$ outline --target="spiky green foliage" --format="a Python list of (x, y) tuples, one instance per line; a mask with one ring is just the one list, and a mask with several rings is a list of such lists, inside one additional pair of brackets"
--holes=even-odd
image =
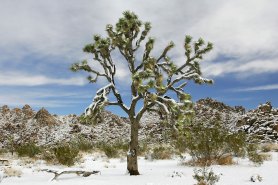
[[(103, 68), (102, 72), (93, 69), (86, 60), (72, 65), (71, 69), (74, 71), (83, 70), (90, 73), (88, 80), (93, 83), (97, 82), (99, 77), (104, 77), (108, 81), (108, 85), (100, 89), (95, 97), (91, 106), (86, 110), (87, 114), (96, 119), (98, 114), (102, 111), (105, 106), (110, 105), (119, 105), (123, 110), (129, 114), (140, 99), (144, 99), (144, 106), (142, 110), (138, 115), (139, 117), (148, 109), (150, 109), (156, 105), (167, 115), (171, 115), (175, 118), (181, 118), (181, 115), (189, 115), (193, 113), (192, 108), (191, 96), (184, 92), (183, 88), (187, 85), (187, 80), (193, 80), (197, 83), (212, 83), (212, 80), (206, 79), (201, 77), (200, 61), (206, 53), (212, 50), (213, 46), (211, 43), (207, 43), (201, 38), (194, 42), (191, 36), (185, 36), (184, 46), (186, 59), (183, 65), (177, 66), (171, 59), (167, 53), (176, 45), (171, 41), (157, 58), (151, 54), (154, 47), (155, 39), (147, 37), (151, 29), (151, 24), (148, 22), (143, 23), (134, 12), (125, 11), (115, 26), (108, 24), (106, 27), (108, 37), (102, 37), (96, 34), (93, 38), (93, 43), (86, 45), (83, 49), (84, 52), (92, 54), (94, 60), (100, 64)], [(131, 73), (132, 82), (131, 87), (133, 96), (137, 98), (132, 102), (129, 110), (124, 103), (121, 96), (116, 89), (115, 75), (116, 73), (116, 66), (111, 53), (117, 49), (124, 58), (125, 58)], [(145, 41), (144, 51), (142, 59), (136, 59), (135, 54)], [(176, 93), (178, 101), (164, 98), (171, 91)], [(117, 102), (110, 102), (107, 97), (111, 93), (117, 98)]]

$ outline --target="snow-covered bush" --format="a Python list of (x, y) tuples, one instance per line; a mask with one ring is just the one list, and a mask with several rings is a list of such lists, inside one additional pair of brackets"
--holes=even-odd
[(261, 176), (258, 174), (254, 175), (253, 174), (250, 178), (250, 181), (253, 182), (261, 182), (263, 180), (262, 176)]
[(197, 184), (195, 185), (213, 185), (217, 183), (215, 182), (218, 182), (220, 178), (220, 175), (215, 174), (212, 169), (208, 170), (209, 169), (205, 167), (200, 169), (196, 169), (195, 168), (193, 177), (196, 181), (197, 179)]

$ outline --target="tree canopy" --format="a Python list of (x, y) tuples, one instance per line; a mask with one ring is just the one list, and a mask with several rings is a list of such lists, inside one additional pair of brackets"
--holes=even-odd
[[(99, 77), (103, 77), (107, 80), (108, 84), (98, 90), (92, 103), (86, 111), (86, 114), (95, 117), (105, 106), (114, 105), (118, 105), (129, 115), (129, 110), (133, 108), (139, 100), (144, 99), (144, 105), (137, 115), (139, 119), (145, 111), (157, 105), (167, 114), (172, 114), (177, 116), (181, 114), (192, 114), (192, 107), (191, 96), (184, 92), (184, 88), (187, 84), (188, 80), (194, 80), (197, 84), (208, 83), (212, 83), (212, 80), (201, 77), (200, 61), (205, 53), (209, 52), (213, 47), (212, 43), (208, 42), (207, 45), (201, 38), (193, 42), (192, 37), (187, 35), (184, 41), (185, 54), (186, 58), (183, 65), (177, 66), (169, 57), (168, 52), (175, 46), (172, 41), (165, 47), (160, 56), (156, 57), (151, 54), (155, 43), (155, 39), (150, 37), (146, 38), (151, 28), (150, 22), (142, 23), (133, 12), (127, 11), (123, 13), (124, 17), (119, 19), (115, 27), (109, 24), (106, 27), (108, 37), (102, 37), (96, 34), (93, 39), (94, 43), (86, 45), (83, 49), (84, 52), (93, 54), (94, 61), (98, 62), (103, 68), (102, 72), (93, 69), (86, 59), (80, 63), (73, 64), (71, 69), (74, 71), (83, 70), (90, 73), (88, 80), (92, 83), (96, 83)], [(112, 53), (116, 50), (124, 57), (128, 65), (132, 80), (131, 91), (133, 98), (132, 102), (130, 106), (126, 105), (117, 89), (117, 85), (115, 81), (116, 67), (116, 63), (112, 57)], [(142, 58), (135, 58), (135, 54), (138, 50), (146, 39), (144, 52)], [(175, 92), (178, 102), (166, 95), (170, 91)], [(110, 102), (108, 96), (112, 92), (118, 101)]]

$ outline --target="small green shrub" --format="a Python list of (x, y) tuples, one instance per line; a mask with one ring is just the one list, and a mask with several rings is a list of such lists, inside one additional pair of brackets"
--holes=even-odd
[[(147, 141), (144, 141), (139, 143), (139, 148), (138, 155), (140, 156), (144, 156), (149, 150), (148, 144)], [(127, 149), (128, 151), (128, 148)]]
[(102, 149), (105, 153), (108, 158), (114, 158), (119, 157), (119, 153), (117, 149), (112, 145), (103, 145)]
[(49, 163), (53, 163), (55, 161), (56, 157), (54, 153), (54, 150), (52, 148), (46, 149), (46, 147), (43, 151), (42, 149), (41, 155), (41, 159), (44, 160)]
[(31, 158), (34, 157), (41, 152), (41, 151), (40, 147), (35, 144), (36, 143), (30, 142), (32, 143), (26, 143), (16, 148), (16, 153), (17, 151), (18, 156), (22, 157), (26, 156)]
[(76, 160), (77, 157), (79, 152), (78, 147), (77, 147), (70, 143), (59, 143), (61, 144), (57, 144), (59, 145), (52, 150), (54, 150), (54, 154), (59, 163), (64, 165), (71, 166), (73, 165)]
[(196, 169), (195, 168), (193, 177), (197, 182), (197, 184), (195, 185), (213, 185), (217, 183), (219, 181), (220, 177), (220, 176), (215, 174), (212, 169), (209, 170), (205, 167), (200, 169)]
[(18, 144), (14, 138), (14, 136), (12, 135), (10, 136), (8, 136), (7, 139), (7, 147), (6, 147), (9, 152), (11, 152), (12, 156), (16, 151), (17, 146), (18, 148)]
[(257, 152), (258, 148), (259, 147), (255, 144), (250, 144), (247, 149), (247, 155), (249, 159), (249, 160), (258, 165), (264, 164), (263, 163), (264, 159), (262, 155), (261, 155)]
[(242, 155), (242, 149), (245, 144), (245, 140), (244, 135), (231, 133), (226, 129), (221, 126), (220, 124), (216, 124), (210, 127), (205, 126), (200, 124), (196, 124), (191, 127), (191, 132), (187, 136), (185, 142), (187, 148), (194, 161), (198, 161), (199, 165), (210, 165), (213, 163), (217, 163), (223, 156), (227, 154), (232, 153), (236, 155)]
[(72, 141), (72, 143), (76, 146), (77, 146), (80, 151), (87, 152), (93, 150), (94, 146), (92, 142), (88, 139), (82, 136), (78, 136), (77, 138)]
[(152, 159), (170, 159), (173, 154), (173, 152), (171, 148), (170, 147), (158, 146), (160, 147), (156, 147), (154, 148), (152, 153), (151, 156)]
[(8, 152), (6, 149), (0, 149), (0, 155), (4, 154)]
[(115, 148), (126, 153), (128, 151), (129, 147), (128, 143), (124, 142), (120, 140), (119, 140), (115, 142), (113, 142), (115, 143), (111, 145), (115, 147), (113, 148)]
[(128, 144), (123, 143), (125, 142), (119, 141), (115, 141), (117, 142), (109, 144), (107, 143), (101, 142), (96, 144), (96, 147), (105, 153), (108, 158), (116, 158), (121, 156), (121, 154), (126, 153), (128, 150)]
[(214, 119), (200, 123), (196, 122), (189, 126), (184, 128), (183, 133), (179, 138), (177, 146), (178, 146), (178, 149), (185, 148), (190, 152), (188, 153), (192, 156), (192, 160), (189, 164), (193, 165), (197, 165), (204, 166), (214, 164), (225, 164), (232, 163), (231, 158), (225, 161), (221, 160), (226, 156), (249, 157), (251, 161), (256, 163), (260, 163), (260, 158), (258, 155), (257, 148), (253, 148), (258, 145), (254, 144), (250, 145), (246, 140), (247, 137), (245, 133), (241, 132), (232, 132), (225, 126), (221, 122), (219, 118), (214, 118)]

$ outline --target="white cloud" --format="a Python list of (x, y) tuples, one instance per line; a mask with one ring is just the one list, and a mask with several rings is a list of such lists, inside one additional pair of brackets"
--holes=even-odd
[(236, 89), (233, 90), (239, 92), (250, 91), (257, 91), (272, 90), (278, 90), (278, 84), (269, 84), (271, 85), (266, 85), (251, 87)]
[(3, 86), (31, 86), (50, 85), (75, 85), (79, 86), (87, 84), (87, 80), (83, 77), (62, 78), (51, 78), (46, 76), (40, 75), (35, 75), (27, 74), (19, 72), (1, 72), (0, 75), (0, 85)]
[(10, 106), (17, 107), (21, 107), (27, 104), (33, 107), (39, 108), (42, 107), (54, 108), (57, 107), (69, 107), (74, 106), (77, 104), (84, 103), (88, 103), (84, 100), (89, 98), (93, 95), (92, 94), (86, 93), (68, 92), (63, 90), (57, 89), (54, 91), (47, 88), (40, 88), (42, 89), (34, 88), (30, 89), (26, 91), (16, 88), (12, 88), (14, 89), (5, 89), (0, 91), (0, 106), (6, 104)]
[[(2, 0), (0, 8), (0, 41), (1, 58), (10, 61), (14, 64), (16, 62), (22, 62), (22, 58), (31, 54), (35, 54), (43, 56), (51, 56), (66, 57), (70, 60), (64, 60), (71, 64), (75, 59), (80, 59), (82, 55), (81, 49), (86, 43), (91, 42), (92, 34), (99, 33), (104, 34), (105, 25), (108, 23), (115, 23), (123, 11), (128, 9), (137, 13), (142, 20), (147, 21), (151, 21), (153, 26), (151, 33), (157, 40), (154, 54), (159, 51), (172, 39), (176, 44), (176, 52), (172, 55), (177, 55), (181, 58), (183, 51), (182, 43), (184, 38), (184, 34), (191, 34), (196, 38), (201, 37), (214, 43), (215, 47), (214, 51), (207, 58), (208, 64), (204, 64), (204, 70), (206, 75), (216, 76), (230, 74), (243, 75), (247, 70), (250, 76), (259, 73), (278, 72), (277, 67), (273, 67), (274, 63), (278, 57), (278, 53), (276, 49), (278, 46), (278, 36), (276, 32), (278, 25), (278, 12), (276, 9), (278, 2), (273, 0), (225, 0), (227, 1), (217, 0), (188, 1), (180, 0), (167, 0), (163, 1), (155, 0), (150, 1), (142, 0), (140, 2), (133, 0), (118, 0), (112, 4), (109, 0), (96, 1), (82, 0), (78, 1), (70, 0), (62, 0), (58, 1), (52, 0), (45, 1), (29, 0), (22, 1), (18, 0)], [(220, 56), (228, 56), (236, 59), (233, 61), (224, 61), (215, 64), (211, 61)], [(120, 66), (118, 77), (121, 79), (125, 79), (128, 73)], [(273, 59), (261, 60), (248, 58), (255, 56), (262, 58), (271, 55)], [(259, 71), (257, 66), (262, 66), (263, 70)], [(62, 80), (58, 84), (68, 84)]]
[(22, 107), (27, 104), (31, 106), (36, 108), (45, 107), (49, 108), (66, 107), (70, 107), (80, 103), (80, 101), (75, 101), (51, 100), (44, 100), (31, 98), (29, 99), (25, 97), (13, 96), (9, 96), (8, 94), (8, 97), (0, 97), (0, 105), (8, 105), (14, 107)]
[(270, 73), (274, 73), (278, 71), (278, 67), (277, 63), (278, 61), (278, 57), (273, 59), (259, 60), (241, 61), (243, 60), (232, 60), (225, 62), (214, 63), (216, 64), (211, 63), (211, 64), (204, 67), (203, 72), (208, 76), (212, 77), (219, 76), (227, 74), (236, 74), (241, 77), (247, 77), (252, 76), (257, 74)]

